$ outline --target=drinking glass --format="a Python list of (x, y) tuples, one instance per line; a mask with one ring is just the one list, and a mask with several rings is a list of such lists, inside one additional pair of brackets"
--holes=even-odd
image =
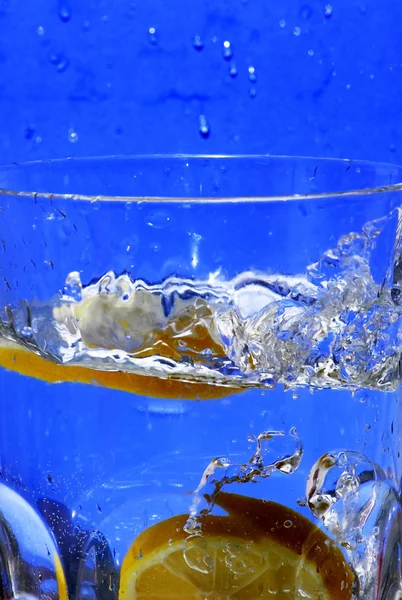
[(258, 156), (135, 156), (41, 161), (0, 167), (0, 393), (0, 530), (1, 598), (37, 600), (108, 600), (305, 598), (340, 600), (395, 600), (401, 597), (401, 445), (400, 360), (402, 344), (401, 241), (402, 167), (344, 160)]

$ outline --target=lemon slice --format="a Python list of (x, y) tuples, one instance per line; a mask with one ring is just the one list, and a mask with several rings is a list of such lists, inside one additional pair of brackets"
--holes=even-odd
[(225, 599), (252, 600), (259, 598), (274, 598), (278, 600), (312, 599), (317, 600), (351, 600), (354, 581), (354, 576), (339, 548), (320, 530), (307, 519), (289, 508), (273, 502), (254, 499), (234, 494), (220, 493), (216, 503), (227, 512), (227, 516), (204, 516), (202, 522), (203, 538), (194, 537), (186, 541), (187, 534), (183, 530), (188, 515), (180, 515), (158, 523), (145, 530), (137, 537), (124, 559), (121, 568), (119, 600), (221, 600)]
[(199, 382), (190, 382), (180, 381), (176, 379), (162, 378), (118, 371), (104, 371), (83, 367), (58, 364), (43, 358), (19, 345), (2, 340), (0, 347), (0, 365), (6, 369), (50, 383), (61, 383), (68, 382), (95, 385), (153, 398), (184, 400), (205, 400), (222, 398), (241, 391), (241, 389)]

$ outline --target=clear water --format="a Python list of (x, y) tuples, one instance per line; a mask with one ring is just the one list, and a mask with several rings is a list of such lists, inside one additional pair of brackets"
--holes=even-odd
[[(227, 281), (218, 270), (205, 279), (168, 278), (155, 284), (111, 271), (87, 285), (74, 270), (67, 276), (64, 289), (49, 301), (24, 302), (4, 309), (2, 316), (3, 345), (18, 344), (57, 364), (86, 366), (96, 370), (114, 370), (228, 387), (228, 397), (199, 403), (178, 399), (156, 399), (72, 383), (53, 385), (6, 371), (2, 376), (2, 388), (30, 401), (10, 406), (10, 420), (22, 423), (18, 445), (26, 434), (31, 458), (3, 465), (3, 478), (35, 505), (56, 538), (67, 571), (70, 590), (78, 598), (118, 598), (119, 566), (137, 534), (153, 523), (176, 514), (187, 513), (187, 542), (202, 538), (202, 517), (215, 509), (215, 498), (221, 489), (260, 498), (271, 499), (297, 510), (321, 527), (343, 550), (356, 575), (355, 599), (397, 599), (401, 595), (400, 564), (401, 523), (399, 493), (401, 466), (399, 447), (400, 416), (398, 397), (400, 370), (402, 308), (399, 303), (400, 291), (394, 261), (379, 283), (372, 274), (373, 253), (387, 224), (387, 218), (368, 223), (360, 232), (347, 234), (298, 276), (245, 272)], [(197, 564), (187, 563), (198, 570), (213, 568), (207, 549)], [(8, 438), (8, 456), (14, 442)], [(162, 335), (165, 346), (158, 345)]]

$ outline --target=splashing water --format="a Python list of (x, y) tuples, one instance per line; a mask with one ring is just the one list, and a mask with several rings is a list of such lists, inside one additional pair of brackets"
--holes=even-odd
[[(281, 431), (264, 431), (255, 438), (250, 436), (249, 441), (254, 441), (256, 445), (255, 451), (248, 461), (242, 464), (234, 464), (228, 458), (220, 457), (213, 459), (205, 469), (198, 486), (194, 492), (187, 522), (184, 529), (188, 536), (185, 542), (183, 555), (189, 567), (205, 573), (213, 572), (213, 561), (208, 552), (207, 543), (202, 534), (202, 519), (213, 511), (217, 497), (223, 487), (236, 483), (256, 482), (260, 479), (269, 478), (276, 470), (288, 475), (295, 472), (299, 466), (303, 455), (303, 449), (295, 428), (292, 428), (288, 435)], [(228, 559), (237, 564), (236, 555), (232, 552), (228, 554)], [(240, 561), (237, 568), (241, 568)]]
[[(374, 590), (379, 583), (380, 576), (387, 581), (379, 586), (382, 590), (390, 589), (395, 585), (399, 585), (400, 568), (392, 564), (382, 573), (379, 558), (382, 554), (383, 539), (387, 538), (389, 546), (393, 548), (397, 546), (393, 553), (396, 557), (400, 556), (401, 518), (397, 493), (386, 479), (385, 473), (361, 453), (341, 450), (325, 454), (313, 465), (308, 478), (306, 492), (308, 506), (315, 517), (322, 520), (325, 527), (333, 536), (336, 542), (345, 549), (359, 582), (358, 598), (371, 598)], [(388, 520), (384, 519), (384, 514), (391, 515)], [(385, 594), (380, 597), (392, 597)], [(387, 527), (392, 531), (386, 532)]]
[[(398, 279), (400, 268), (397, 258), (384, 281), (376, 282), (370, 268), (375, 242), (387, 223), (385, 218), (366, 225), (361, 233), (351, 233), (342, 237), (336, 247), (325, 252), (317, 262), (308, 266), (305, 273), (297, 276), (269, 275), (245, 272), (228, 281), (214, 277), (213, 282), (170, 277), (160, 284), (150, 285), (126, 274), (117, 276), (111, 271), (91, 285), (84, 286), (77, 271), (68, 275), (62, 295), (45, 304), (23, 301), (17, 306), (6, 306), (1, 313), (0, 331), (4, 339), (20, 344), (51, 360), (64, 364), (75, 364), (101, 370), (117, 370), (185, 381), (201, 381), (236, 387), (274, 387), (279, 383), (291, 388), (301, 387), (393, 390), (399, 385), (402, 342), (402, 309)], [(27, 325), (33, 331), (31, 336), (22, 333)]]

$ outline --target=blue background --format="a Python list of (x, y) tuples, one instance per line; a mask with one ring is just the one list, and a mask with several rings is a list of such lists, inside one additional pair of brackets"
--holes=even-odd
[[(0, 110), (1, 118), (0, 163), (41, 158), (126, 153), (187, 152), (239, 153), (248, 152), (334, 156), (402, 162), (401, 136), (402, 132), (402, 3), (398, 0), (293, 0), (282, 2), (270, 0), (0, 0)], [(224, 41), (229, 42), (233, 57), (224, 56)], [(249, 67), (254, 67), (257, 81), (249, 81)]]

